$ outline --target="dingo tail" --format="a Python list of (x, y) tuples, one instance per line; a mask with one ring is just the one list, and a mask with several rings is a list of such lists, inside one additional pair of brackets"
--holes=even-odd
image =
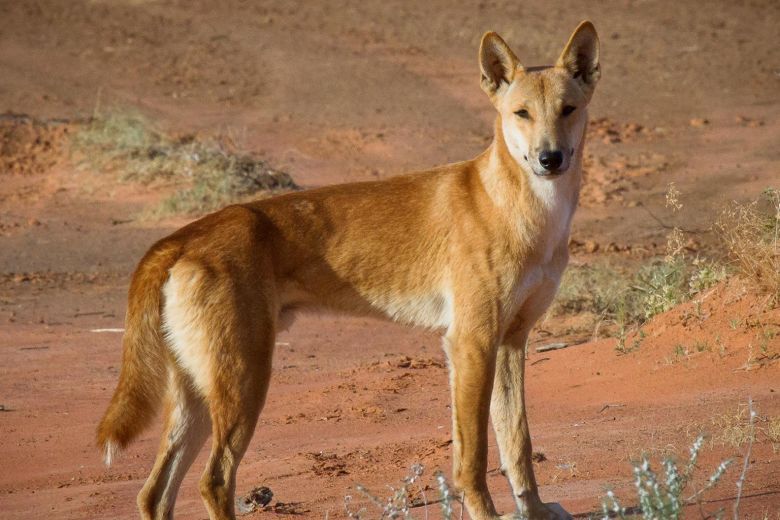
[(179, 252), (171, 248), (155, 246), (142, 259), (132, 277), (129, 293), (120, 377), (117, 387), (97, 430), (97, 445), (104, 452), (106, 465), (110, 465), (115, 454), (126, 446), (147, 427), (154, 417), (166, 391), (168, 359), (161, 330), (162, 288), (168, 276), (168, 272), (175, 262)]

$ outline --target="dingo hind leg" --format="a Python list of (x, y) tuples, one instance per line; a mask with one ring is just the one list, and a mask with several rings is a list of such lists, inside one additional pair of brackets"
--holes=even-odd
[(187, 471), (192, 464), (208, 436), (210, 429), (208, 410), (202, 396), (194, 389), (191, 379), (178, 368), (171, 368), (168, 391), (168, 402), (164, 427), (159, 450), (154, 466), (137, 500), (141, 516), (146, 520), (173, 519), (173, 511), (178, 490)]
[(171, 347), (180, 365), (190, 374), (197, 389), (204, 396), (211, 424), (212, 448), (208, 463), (198, 485), (211, 520), (235, 519), (234, 504), (236, 470), (250, 441), (268, 389), (278, 312), (269, 258), (244, 256), (241, 250), (232, 250), (229, 258), (208, 261), (186, 257), (171, 269), (171, 275), (165, 289), (166, 302), (165, 313), (166, 330)]
[(209, 410), (212, 426), (212, 448), (206, 469), (200, 481), (200, 491), (212, 520), (235, 519), (234, 504), (237, 468), (250, 442), (260, 413), (264, 404), (270, 381), (275, 334), (276, 309), (268, 304), (250, 315), (238, 308), (233, 309), (234, 322), (228, 324), (216, 340), (218, 350), (232, 354), (223, 358), (212, 373), (212, 386), (208, 395)]

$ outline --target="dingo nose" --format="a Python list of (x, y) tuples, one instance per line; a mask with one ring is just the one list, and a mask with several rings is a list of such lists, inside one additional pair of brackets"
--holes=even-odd
[(539, 162), (544, 169), (551, 171), (558, 169), (561, 165), (563, 161), (563, 155), (561, 151), (545, 151), (539, 154)]

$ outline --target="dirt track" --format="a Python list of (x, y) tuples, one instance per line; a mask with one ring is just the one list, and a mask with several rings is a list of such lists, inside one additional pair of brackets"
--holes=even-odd
[[(229, 134), (245, 148), (259, 152), (306, 187), (375, 178), (473, 156), (489, 143), (493, 113), (478, 85), (476, 51), (482, 31), (493, 28), (505, 36), (525, 64), (552, 62), (579, 19), (592, 18), (602, 37), (603, 76), (591, 113), (587, 184), (576, 220), (573, 244), (597, 243), (600, 253), (626, 261), (663, 250), (666, 231), (650, 214), (692, 229), (707, 229), (725, 200), (754, 198), (764, 187), (780, 185), (780, 55), (777, 51), (780, 4), (772, 2), (718, 3), (706, 8), (684, 2), (625, 2), (575, 9), (563, 2), (430, 3), (422, 6), (383, 2), (265, 5), (151, 2), (0, 2), (0, 109), (45, 118), (77, 119), (115, 105), (138, 107), (172, 131)], [(148, 245), (185, 221), (142, 222), (137, 213), (160, 198), (159, 193), (75, 168), (64, 157), (53, 166), (45, 160), (29, 174), (0, 170), (0, 405), (0, 509), (2, 518), (134, 518), (134, 498), (151, 465), (159, 428), (146, 434), (108, 471), (93, 447), (93, 429), (116, 383), (120, 334), (91, 330), (122, 327), (127, 277)], [(601, 340), (542, 355), (533, 350), (566, 334), (565, 324), (546, 322), (534, 333), (529, 370), (529, 405), (534, 448), (547, 456), (537, 466), (544, 499), (559, 501), (574, 514), (594, 511), (607, 485), (626, 494), (631, 460), (641, 453), (683, 453), (696, 433), (752, 395), (763, 417), (780, 415), (780, 368), (777, 362), (743, 370), (764, 329), (749, 323), (779, 324), (778, 312), (753, 316), (761, 298), (731, 286), (717, 290), (704, 306), (706, 321), (691, 319), (691, 308), (675, 309), (648, 326), (648, 336), (636, 353), (617, 355), (614, 340)], [(443, 358), (436, 335), (358, 318), (304, 317), (280, 338), (269, 401), (239, 475), (239, 491), (266, 484), (292, 509), (314, 518), (343, 516), (343, 498), (358, 482), (384, 494), (384, 484), (396, 484), (414, 462), (449, 471), (449, 407)], [(767, 441), (757, 442), (746, 488), (745, 514), (780, 511), (780, 459)], [(198, 472), (193, 470), (182, 487), (177, 512), (181, 518), (205, 518), (195, 485)], [(684, 211), (673, 219), (663, 211), (663, 192), (671, 180), (683, 191)], [(705, 468), (743, 451), (714, 443), (702, 455)], [(725, 346), (675, 360), (673, 344), (717, 343)], [(509, 490), (500, 474), (492, 472), (489, 481), (500, 509), (509, 507)], [(730, 479), (706, 507), (731, 506), (734, 474)], [(587, 264), (597, 257), (575, 246), (573, 262)], [(694, 247), (707, 250), (711, 235), (699, 232)], [(56, 148), (34, 152), (58, 159), (65, 153)], [(780, 351), (777, 335), (764, 344), (769, 351)]]

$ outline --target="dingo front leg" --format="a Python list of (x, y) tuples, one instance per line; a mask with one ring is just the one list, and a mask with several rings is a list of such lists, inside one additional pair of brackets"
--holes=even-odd
[(539, 496), (531, 459), (532, 448), (525, 408), (524, 383), (525, 347), (529, 331), (527, 327), (507, 337), (497, 350), (495, 377), (491, 402), (491, 416), (499, 448), (502, 468), (510, 483), (518, 510), (517, 513), (502, 516), (502, 518), (549, 519), (565, 519), (572, 518), (557, 504), (543, 504)]
[(465, 505), (472, 519), (481, 520), (497, 518), (495, 509), (487, 487), (486, 477), (488, 444), (487, 439), (487, 426), (489, 414), (489, 406), (495, 367), (495, 343), (489, 339), (461, 333), (449, 337), (448, 350), (452, 399), (453, 437), (453, 479), (456, 487), (464, 491)]

